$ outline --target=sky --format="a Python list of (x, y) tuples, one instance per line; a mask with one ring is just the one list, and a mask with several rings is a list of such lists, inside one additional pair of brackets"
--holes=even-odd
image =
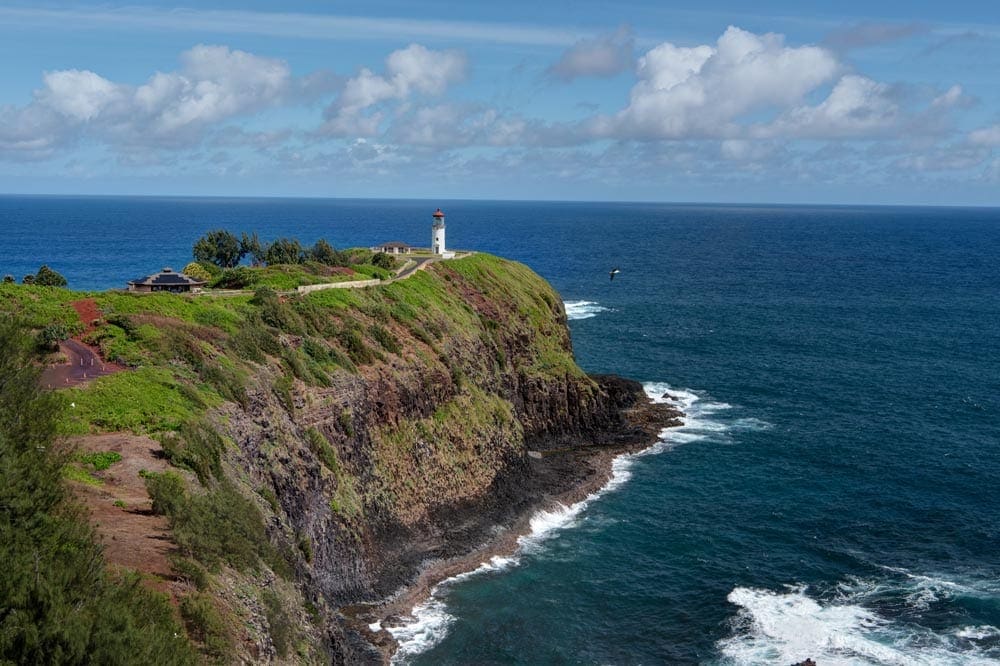
[(296, 0), (280, 2), (211, 0), (188, 3), (0, 2), (0, 193), (107, 194), (866, 204), (1000, 205), (1000, 8), (993, 2), (856, 1), (813, 3), (772, 0), (629, 1), (379, 2)]

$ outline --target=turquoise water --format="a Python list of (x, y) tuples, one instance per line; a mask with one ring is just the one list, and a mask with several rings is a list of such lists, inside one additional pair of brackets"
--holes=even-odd
[[(431, 211), (439, 204), (448, 214), (449, 243), (491, 251), (526, 262), (552, 282), (571, 306), (571, 326), (578, 360), (590, 372), (615, 372), (645, 381), (650, 392), (687, 409), (689, 423), (647, 454), (619, 461), (613, 486), (586, 504), (537, 516), (534, 531), (516, 555), (442, 587), (401, 635), (404, 663), (781, 664), (812, 657), (820, 664), (1000, 664), (1000, 211), (983, 209), (748, 207), (536, 203), (0, 198), (0, 272), (20, 274), (48, 262), (78, 287), (107, 288), (165, 264), (184, 265), (197, 235), (219, 225), (311, 240), (323, 235), (339, 247), (397, 239), (426, 245)], [(614, 265), (622, 270), (612, 283), (606, 273)]]

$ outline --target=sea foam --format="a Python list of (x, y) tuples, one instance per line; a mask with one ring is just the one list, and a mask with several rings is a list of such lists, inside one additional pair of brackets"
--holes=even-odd
[[(786, 665), (810, 658), (825, 666), (873, 664), (889, 666), (913, 664), (927, 666), (1000, 664), (1000, 629), (989, 625), (959, 625), (936, 631), (919, 624), (920, 613), (932, 603), (957, 595), (996, 599), (996, 581), (958, 581), (939, 576), (914, 575), (904, 570), (886, 568), (888, 577), (873, 580), (851, 579), (838, 586), (832, 595), (811, 594), (806, 585), (788, 586), (782, 591), (735, 587), (726, 599), (739, 608), (731, 621), (731, 635), (716, 644), (722, 658), (716, 663), (734, 666), (765, 664)], [(879, 606), (898, 609), (896, 617), (883, 616), (876, 610)]]
[(596, 302), (583, 300), (577, 301), (568, 301), (564, 303), (567, 319), (572, 320), (580, 320), (595, 317), (598, 313), (610, 311), (609, 309), (600, 305)]

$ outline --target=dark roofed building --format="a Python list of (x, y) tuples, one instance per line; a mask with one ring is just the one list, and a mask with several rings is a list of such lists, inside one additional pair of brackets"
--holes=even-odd
[(135, 292), (153, 292), (164, 291), (175, 293), (198, 292), (207, 282), (173, 271), (170, 267), (165, 267), (160, 272), (134, 280), (128, 282), (128, 290)]
[(398, 241), (392, 241), (373, 248), (373, 251), (396, 255), (401, 254), (409, 254), (412, 252), (412, 248), (408, 244)]

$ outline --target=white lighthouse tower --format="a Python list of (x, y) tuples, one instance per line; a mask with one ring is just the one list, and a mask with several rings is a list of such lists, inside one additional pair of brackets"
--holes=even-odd
[(433, 214), (432, 237), (431, 250), (433, 254), (447, 258), (454, 257), (454, 253), (446, 251), (445, 238), (445, 216), (439, 207)]

